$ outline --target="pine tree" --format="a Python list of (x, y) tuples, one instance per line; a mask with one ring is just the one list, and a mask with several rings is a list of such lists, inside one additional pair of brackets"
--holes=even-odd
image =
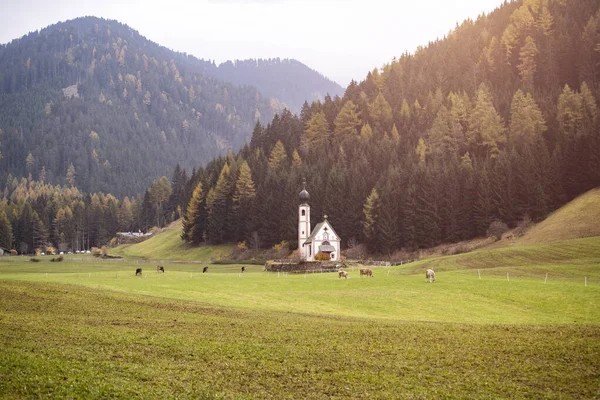
[(233, 225), (235, 230), (234, 235), (234, 240), (239, 241), (248, 238), (250, 234), (255, 228), (255, 208), (256, 190), (249, 164), (245, 161), (241, 165), (232, 200), (232, 207), (234, 214), (234, 221)]
[(329, 141), (330, 132), (328, 123), (323, 112), (318, 112), (312, 116), (310, 120), (306, 123), (305, 134), (306, 143), (311, 147), (320, 145)]
[(506, 142), (505, 129), (502, 119), (492, 104), (491, 94), (488, 87), (484, 84), (481, 84), (476, 94), (475, 106), (472, 111), (469, 118), (469, 130), (467, 134), (468, 141), (475, 154), (492, 158), (496, 157), (502, 145)]
[(391, 128), (393, 116), (392, 109), (381, 92), (379, 92), (369, 107), (369, 115), (370, 119), (373, 123), (375, 131), (381, 134), (384, 132), (389, 131)]
[(364, 218), (363, 229), (366, 244), (370, 252), (377, 252), (380, 246), (379, 239), (379, 233), (377, 227), (380, 218), (381, 206), (379, 196), (376, 188), (373, 188), (366, 200), (363, 209)]
[(181, 237), (184, 241), (197, 245), (203, 241), (204, 237), (204, 230), (206, 226), (207, 215), (206, 214), (206, 204), (202, 182), (198, 184), (194, 190), (186, 211), (183, 221), (183, 229)]
[(338, 114), (335, 119), (335, 130), (334, 132), (336, 136), (342, 138), (353, 137), (358, 135), (358, 129), (361, 123), (357, 113), (357, 106), (349, 99), (344, 105)]
[(539, 52), (537, 48), (534, 39), (530, 36), (526, 36), (525, 43), (522, 47), (519, 55), (520, 63), (517, 67), (521, 76), (521, 80), (525, 88), (531, 90), (533, 89), (534, 78), (537, 67), (536, 58)]
[(518, 144), (525, 142), (531, 144), (535, 142), (547, 129), (542, 113), (529, 92), (525, 96), (520, 89), (514, 94), (511, 104), (510, 139)]
[(230, 198), (231, 186), (230, 168), (225, 162), (220, 174), (215, 187), (210, 189), (206, 198), (207, 220), (206, 235), (207, 239), (210, 243), (217, 244), (223, 243), (230, 239), (233, 235), (231, 224), (231, 203)]
[(0, 247), (7, 249), (12, 249), (13, 240), (13, 236), (12, 227), (4, 211), (0, 209)]
[(281, 141), (277, 141), (270, 154), (268, 165), (271, 171), (283, 171), (287, 168), (288, 162), (288, 157), (284, 146)]

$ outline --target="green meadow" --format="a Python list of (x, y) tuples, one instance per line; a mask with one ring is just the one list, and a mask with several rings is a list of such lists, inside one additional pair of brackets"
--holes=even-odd
[[(43, 256), (38, 264), (16, 256), (0, 259), (0, 398), (303, 398), (382, 398), (597, 398), (600, 390), (600, 237), (537, 245), (485, 250), (448, 257), (428, 259), (400, 266), (374, 268), (374, 278), (360, 278), (356, 266), (349, 268), (350, 279), (341, 281), (336, 274), (280, 274), (263, 272), (261, 266), (249, 266), (243, 275), (239, 265), (210, 265), (207, 273), (201, 273), (205, 263), (164, 262), (165, 274), (156, 272), (156, 262), (137, 260), (104, 260), (72, 257), (58, 264)], [(431, 285), (425, 282), (424, 269), (435, 268), (437, 281)], [(135, 276), (135, 268), (143, 268), (143, 276)]]

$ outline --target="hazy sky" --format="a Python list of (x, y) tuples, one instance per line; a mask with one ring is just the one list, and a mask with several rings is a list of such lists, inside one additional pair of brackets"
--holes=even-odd
[(359, 81), (365, 78), (368, 71), (380, 66), (406, 51), (413, 52), (417, 46), (442, 37), (459, 22), (469, 17), (474, 19), (483, 12), (488, 13), (501, 4), (504, 0), (413, 0), (409, 1), (379, 0), (203, 0), (189, 1), (177, 0), (147, 1), (95, 0), (64, 0), (53, 2), (45, 0), (0, 0), (0, 43), (4, 43), (57, 22), (88, 15), (117, 20), (130, 26), (151, 40), (174, 50), (190, 53), (199, 58), (214, 60), (218, 63), (232, 59), (261, 58), (295, 58), (344, 86), (352, 79)]

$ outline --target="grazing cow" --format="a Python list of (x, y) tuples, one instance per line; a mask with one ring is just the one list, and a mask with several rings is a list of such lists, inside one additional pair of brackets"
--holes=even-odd
[(342, 278), (343, 276), (346, 279), (348, 279), (348, 272), (343, 270), (339, 270), (338, 273), (338, 279)]
[(427, 269), (426, 274), (426, 282), (433, 283), (435, 280), (435, 274), (434, 270), (430, 269)]
[(164, 274), (165, 270), (164, 272), (164, 267), (160, 265), (158, 265), (157, 268), (157, 272), (163, 272)]
[(202, 272), (205, 273), (208, 271), (208, 266), (206, 266), (204, 267)]
[(142, 268), (137, 268), (135, 274), (136, 276), (139, 275), (141, 276), (142, 274)]
[(360, 271), (360, 276), (362, 277), (364, 275), (368, 276), (373, 277), (373, 274), (371, 269), (365, 268), (361, 268)]
[(244, 266), (241, 267), (241, 272), (244, 273), (246, 269), (246, 267)]

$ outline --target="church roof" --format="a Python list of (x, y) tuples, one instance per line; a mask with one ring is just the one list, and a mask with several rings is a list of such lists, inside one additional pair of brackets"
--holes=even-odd
[(319, 251), (324, 252), (333, 252), (335, 251), (335, 247), (331, 245), (323, 245), (319, 246)]
[[(323, 225), (327, 224), (332, 234), (339, 239), (339, 237), (327, 219), (326, 215), (325, 218), (322, 222), (317, 224), (312, 231), (310, 235), (303, 244), (310, 244), (320, 230), (323, 226)], [(328, 241), (327, 244), (329, 244)]]
[(325, 221), (321, 222), (316, 225), (311, 233), (311, 234), (306, 240), (304, 243), (304, 244), (308, 244), (312, 242), (316, 235), (319, 231), (321, 227), (325, 224)]

